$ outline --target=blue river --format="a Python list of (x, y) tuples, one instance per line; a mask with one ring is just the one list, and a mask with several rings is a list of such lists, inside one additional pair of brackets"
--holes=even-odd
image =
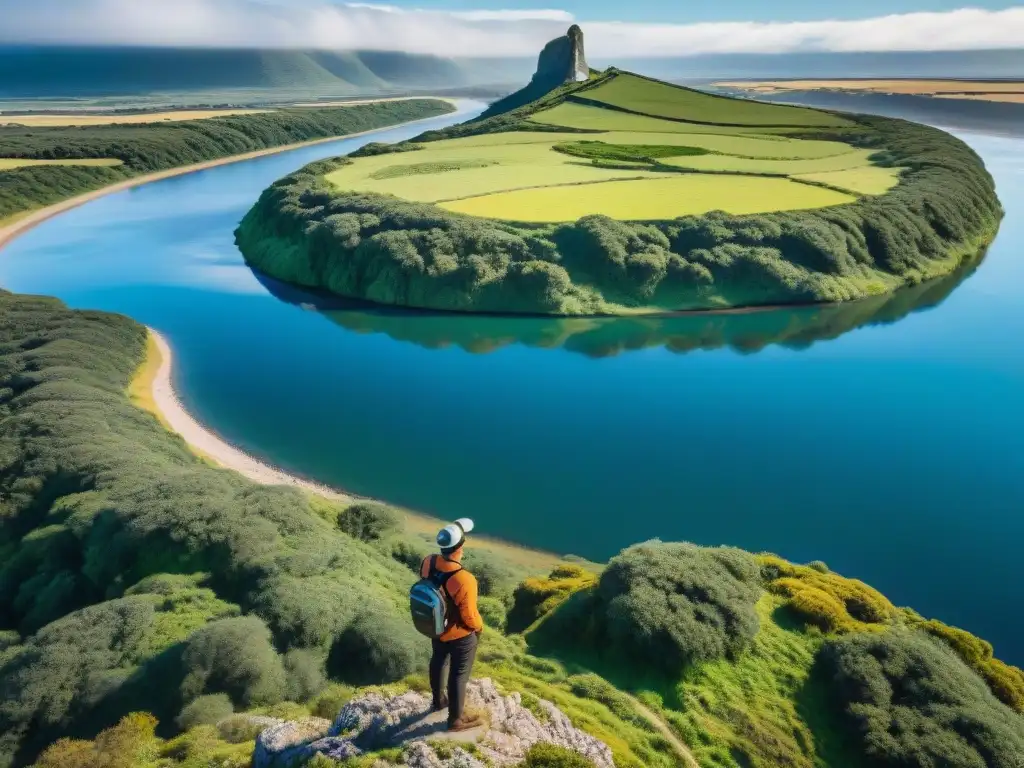
[(229, 441), (283, 468), (334, 486), (444, 517), (472, 516), (486, 533), (537, 547), (604, 560), (631, 542), (657, 537), (775, 552), (797, 561), (825, 560), (834, 570), (866, 580), (899, 603), (985, 636), (1006, 661), (1024, 661), (1024, 140), (977, 133), (960, 135), (980, 153), (994, 176), (1007, 214), (998, 238), (981, 263), (945, 281), (866, 303), (765, 312), (638, 319), (534, 319), (415, 314), (326, 305), (251, 274), (233, 244), (233, 229), (264, 186), (310, 161), (351, 151), (368, 140), (393, 141), (464, 118), (480, 105), (466, 102), (459, 115), (185, 175), (108, 196), (45, 222), (5, 248), (0, 257), (0, 285), (12, 291), (56, 295), (72, 306), (122, 312), (165, 333), (176, 352), (175, 384), (186, 407)]

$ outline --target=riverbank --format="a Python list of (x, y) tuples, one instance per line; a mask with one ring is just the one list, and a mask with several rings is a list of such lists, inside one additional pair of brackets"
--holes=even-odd
[[(152, 182), (193, 173), (217, 167), (326, 143), (368, 135), (381, 131), (433, 120), (438, 116), (429, 117), (368, 130), (299, 142), (239, 154), (142, 175), (63, 200), (52, 205), (32, 211), (18, 213), (5, 219), (0, 219), (0, 249), (17, 237), (54, 216), (110, 194), (123, 191)], [(437, 99), (451, 103), (451, 99)]]
[[(374, 501), (293, 475), (258, 459), (232, 445), (193, 416), (180, 401), (173, 387), (173, 351), (166, 338), (149, 327), (146, 358), (140, 366), (129, 388), (129, 397), (136, 406), (154, 415), (167, 430), (180, 436), (195, 454), (214, 465), (237, 472), (253, 482), (264, 485), (286, 485), (346, 505), (361, 501)], [(565, 560), (562, 556), (487, 537), (474, 536), (474, 548), (497, 554), (513, 563), (540, 571), (549, 571)], [(436, 518), (408, 510), (403, 510), (409, 530), (432, 538), (443, 522)]]

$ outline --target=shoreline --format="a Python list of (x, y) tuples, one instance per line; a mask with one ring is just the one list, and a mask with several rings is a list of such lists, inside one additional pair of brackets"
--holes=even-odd
[[(181, 402), (173, 386), (173, 351), (167, 339), (155, 329), (147, 326), (148, 337), (147, 356), (128, 390), (136, 406), (152, 414), (165, 429), (181, 437), (189, 448), (200, 458), (218, 467), (235, 472), (260, 485), (282, 485), (296, 488), (305, 492), (347, 505), (359, 502), (387, 503), (373, 498), (354, 494), (292, 474), (254, 457), (227, 441), (192, 415)], [(474, 539), (474, 546), (480, 550), (494, 552), (522, 565), (547, 572), (567, 561), (565, 556), (510, 541), (478, 534)], [(439, 518), (396, 506), (405, 516), (409, 531), (432, 537), (445, 522)], [(151, 360), (151, 355), (158, 355), (158, 361)]]
[[(0, 249), (36, 226), (61, 213), (68, 211), (105, 196), (153, 182), (227, 165), (326, 143), (353, 138), (436, 119), (444, 114), (410, 121), (402, 122), (369, 130), (311, 140), (273, 147), (177, 167), (138, 176), (63, 200), (43, 208), (17, 213), (3, 225), (0, 221)], [(436, 100), (454, 104), (452, 99), (440, 98)]]

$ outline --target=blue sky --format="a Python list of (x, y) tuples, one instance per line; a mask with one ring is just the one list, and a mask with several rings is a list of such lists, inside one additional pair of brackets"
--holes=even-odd
[(596, 21), (613, 21), (683, 23), (707, 21), (784, 21), (834, 19), (855, 19), (899, 13), (926, 11), (947, 11), (967, 7), (995, 10), (1012, 7), (1020, 3), (970, 0), (862, 0), (856, 2), (823, 2), (819, 0), (779, 0), (772, 2), (760, 0), (644, 0), (551, 0), (514, 1), (510, 0), (378, 0), (382, 3), (404, 8), (425, 8), (441, 10), (556, 9), (567, 11), (577, 18)]

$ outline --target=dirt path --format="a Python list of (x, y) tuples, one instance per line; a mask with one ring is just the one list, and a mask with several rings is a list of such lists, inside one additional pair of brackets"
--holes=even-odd
[(632, 701), (638, 712), (654, 726), (658, 731), (673, 747), (687, 768), (700, 768), (700, 765), (687, 746), (657, 714), (637, 699), (631, 696)]

